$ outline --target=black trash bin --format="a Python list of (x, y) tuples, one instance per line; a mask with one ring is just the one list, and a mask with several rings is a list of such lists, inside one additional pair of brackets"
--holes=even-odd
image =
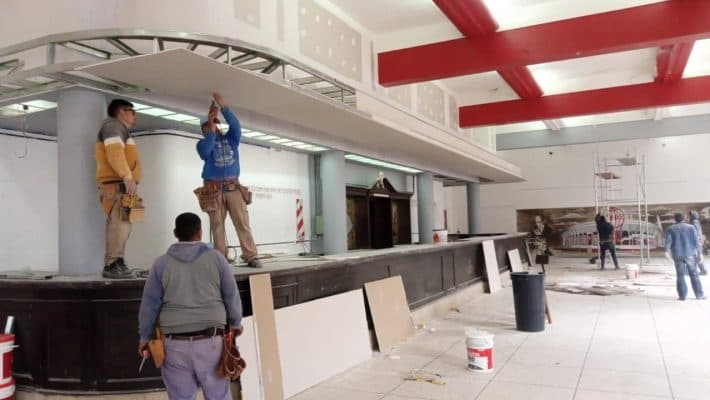
[(544, 282), (544, 274), (530, 274), (526, 272), (511, 273), (512, 284), (514, 295), (514, 302), (516, 322), (516, 328), (521, 331), (530, 332), (537, 332), (544, 331), (545, 325), (545, 305)]

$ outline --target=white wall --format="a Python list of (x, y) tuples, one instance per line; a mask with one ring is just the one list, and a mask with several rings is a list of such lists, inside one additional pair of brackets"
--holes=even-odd
[[(593, 172), (596, 144), (585, 144), (544, 148), (504, 151), (500, 155), (521, 167), (526, 182), (511, 184), (481, 185), (482, 229), (487, 232), (516, 232), (516, 209), (594, 206), (594, 185)], [(710, 196), (710, 176), (706, 172), (708, 168), (707, 150), (710, 146), (710, 134), (704, 134), (597, 144), (601, 157), (623, 157), (628, 153), (633, 154), (635, 147), (646, 160), (647, 198), (649, 204), (706, 201)], [(635, 190), (626, 184), (621, 195), (627, 197), (635, 194)], [(621, 180), (632, 183), (632, 178), (628, 175)]]
[[(127, 247), (127, 260), (131, 265), (150, 266), (155, 258), (164, 252), (169, 245), (175, 241), (172, 232), (175, 217), (182, 212), (193, 212), (201, 216), (204, 232), (203, 241), (209, 242), (209, 219), (206, 213), (201, 212), (196, 198), (192, 191), (202, 184), (201, 176), (202, 162), (195, 151), (196, 139), (167, 135), (148, 135), (137, 138), (144, 174), (140, 192), (145, 201), (147, 217), (145, 221), (135, 226)], [(304, 201), (304, 219), (306, 235), (310, 236), (310, 199), (308, 165), (308, 156), (304, 154), (270, 149), (246, 144), (240, 144), (241, 183), (253, 189), (254, 200), (249, 210), (252, 231), (260, 253), (286, 252), (292, 254), (301, 250), (293, 244), (296, 238), (296, 198), (300, 196)], [(238, 245), (236, 232), (228, 218), (226, 223), (228, 245)], [(264, 243), (290, 242), (277, 245), (264, 245)]]
[(58, 255), (58, 212), (57, 169), (57, 142), (21, 138), (0, 134), (0, 222), (0, 271), (21, 270), (29, 269), (33, 270), (56, 271)]
[(449, 186), (451, 187), (443, 187), (445, 207), (448, 217), (448, 233), (468, 233), (468, 218), (467, 195), (466, 186)]

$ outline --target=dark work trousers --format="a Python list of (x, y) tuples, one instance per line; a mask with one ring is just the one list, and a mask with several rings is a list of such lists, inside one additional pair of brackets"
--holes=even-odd
[(617, 258), (615, 245), (613, 241), (604, 241), (600, 243), (600, 253), (601, 269), (605, 269), (605, 263), (606, 251), (608, 250), (610, 253), (616, 269), (620, 268), (619, 266)]

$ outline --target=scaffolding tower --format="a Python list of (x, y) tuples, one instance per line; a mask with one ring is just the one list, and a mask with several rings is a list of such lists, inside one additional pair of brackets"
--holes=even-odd
[[(622, 157), (601, 157), (598, 145), (595, 151), (594, 170), (595, 213), (605, 215), (610, 223), (614, 224), (615, 214), (610, 212), (614, 208), (635, 206), (636, 212), (628, 217), (636, 216), (638, 223), (638, 232), (630, 233), (631, 236), (638, 235), (633, 242), (638, 243), (639, 261), (639, 269), (650, 262), (651, 241), (648, 218), (648, 208), (646, 184), (645, 156), (638, 154), (636, 149)], [(597, 265), (601, 260), (600, 248), (597, 244)], [(617, 227), (615, 226), (614, 240), (617, 241)], [(633, 227), (633, 221), (628, 225)]]

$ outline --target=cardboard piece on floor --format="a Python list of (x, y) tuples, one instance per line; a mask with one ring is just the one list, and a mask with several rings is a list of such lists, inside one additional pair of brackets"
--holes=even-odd
[(491, 294), (498, 292), (501, 288), (501, 283), (499, 273), (499, 269), (495, 251), (494, 241), (492, 240), (482, 241), (486, 270), (486, 275), (488, 280), (489, 290)]
[(259, 355), (259, 364), (262, 391), (264, 400), (284, 400), (281, 364), (277, 335), (270, 274), (251, 275), (249, 279), (255, 336)]
[(386, 351), (393, 345), (397, 343), (401, 340), (409, 337), (414, 334), (414, 330), (401, 276), (397, 275), (386, 279), (365, 283), (365, 289), (368, 303), (371, 313), (379, 349), (382, 352)]
[(292, 396), (353, 367), (371, 358), (372, 354), (362, 289), (344, 293), (276, 310), (276, 326), (283, 378), (283, 387), (285, 398)]
[(512, 272), (525, 272), (525, 269), (523, 268), (520, 256), (519, 251), (518, 249), (508, 250), (508, 256), (510, 263)]

